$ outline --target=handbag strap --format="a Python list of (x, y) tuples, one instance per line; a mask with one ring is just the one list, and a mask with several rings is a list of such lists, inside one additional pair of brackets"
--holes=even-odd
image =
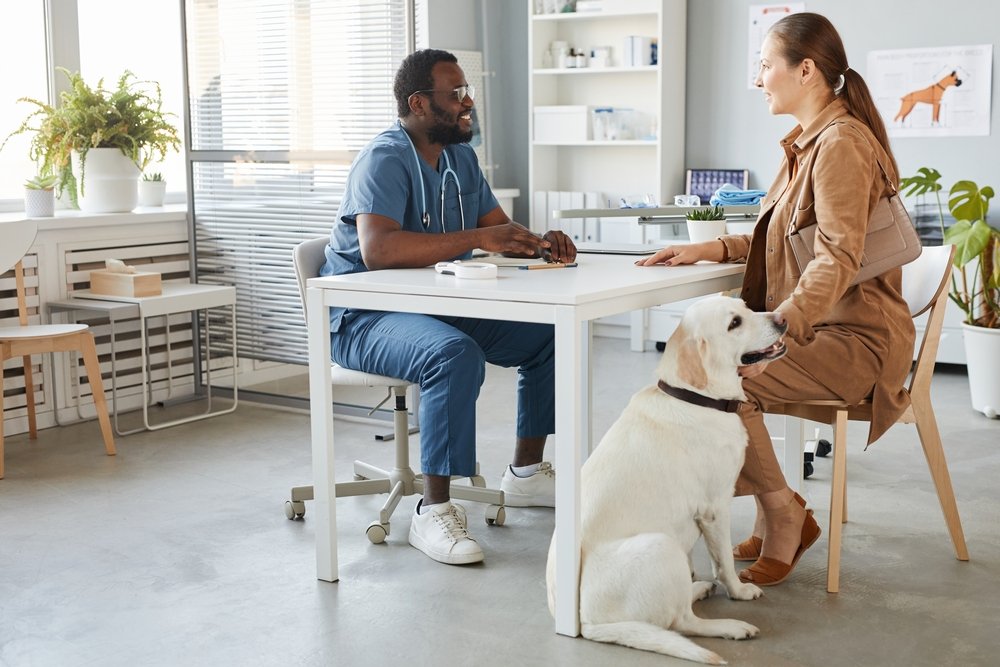
[[(869, 145), (885, 180), (892, 190), (892, 196), (898, 195), (898, 189), (889, 177), (887, 171), (880, 158), (878, 152), (867, 138), (862, 132), (858, 132)], [(796, 203), (796, 207), (791, 220), (788, 231), (789, 235), (794, 234), (798, 211), (801, 210), (801, 202), (804, 191), (804, 187), (800, 192)], [(819, 136), (829, 128), (835, 124), (842, 124), (851, 127), (851, 124), (839, 118), (832, 121), (817, 134), (817, 141)]]

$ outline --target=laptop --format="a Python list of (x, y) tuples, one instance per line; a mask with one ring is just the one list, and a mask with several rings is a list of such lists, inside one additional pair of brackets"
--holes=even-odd
[(582, 253), (626, 255), (652, 255), (662, 247), (654, 245), (634, 243), (612, 243), (590, 242), (581, 242), (576, 244), (577, 252)]

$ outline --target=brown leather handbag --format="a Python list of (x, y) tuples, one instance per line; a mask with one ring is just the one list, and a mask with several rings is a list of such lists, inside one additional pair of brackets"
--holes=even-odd
[[(922, 253), (922, 247), (919, 237), (900, 198), (895, 185), (889, 178), (876, 152), (876, 159), (883, 174), (892, 189), (892, 194), (880, 199), (869, 219), (859, 273), (850, 284), (855, 285), (880, 275), (893, 268), (912, 262)], [(800, 229), (794, 229), (796, 220), (794, 216), (790, 225), (789, 240), (801, 275), (815, 256), (814, 243), (817, 224), (813, 224)]]

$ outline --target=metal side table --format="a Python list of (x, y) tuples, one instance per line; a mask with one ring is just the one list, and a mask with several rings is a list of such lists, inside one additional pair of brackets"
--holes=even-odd
[[(155, 430), (229, 413), (235, 410), (238, 404), (236, 318), (235, 287), (229, 286), (165, 283), (161, 295), (146, 297), (129, 297), (92, 294), (89, 290), (77, 290), (72, 297), (48, 302), (49, 311), (82, 311), (103, 313), (108, 319), (110, 324), (110, 340), (112, 383), (112, 402), (114, 426), (117, 435), (126, 435), (145, 430)], [(229, 306), (231, 313), (231, 342), (233, 403), (228, 408), (212, 411), (211, 346), (209, 342), (205, 347), (206, 410), (200, 414), (158, 423), (150, 423), (148, 407), (152, 399), (147, 332), (149, 319), (160, 316), (165, 318), (168, 386), (172, 385), (172, 368), (170, 362), (169, 314), (205, 310)], [(143, 427), (124, 432), (119, 429), (118, 418), (115, 325), (118, 320), (139, 318), (142, 386)], [(205, 318), (206, 341), (210, 341), (210, 322)]]

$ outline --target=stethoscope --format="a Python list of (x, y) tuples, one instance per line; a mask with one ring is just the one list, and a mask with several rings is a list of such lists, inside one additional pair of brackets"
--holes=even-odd
[[(465, 230), (464, 209), (461, 193), (461, 185), (457, 173), (453, 170), (446, 150), (441, 150), (445, 161), (445, 169), (442, 174), (440, 193), (440, 219), (442, 232), (446, 233), (444, 214), (444, 205), (446, 189), (449, 175), (453, 178), (457, 191), (462, 230)], [(429, 230), (431, 221), (427, 206), (427, 202), (425, 182), (422, 173), (421, 161), (414, 144), (408, 133), (403, 130), (411, 146), (419, 179), (422, 199), (422, 212), (421, 221), (425, 230)]]

